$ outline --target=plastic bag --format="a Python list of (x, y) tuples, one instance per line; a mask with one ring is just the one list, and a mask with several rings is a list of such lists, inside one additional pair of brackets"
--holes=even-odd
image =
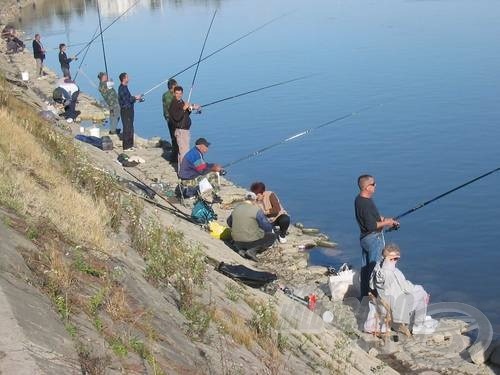
[(350, 269), (346, 262), (340, 268), (337, 274), (329, 276), (329, 287), (331, 294), (332, 301), (340, 301), (344, 299), (346, 295), (349, 290), (355, 288), (355, 283), (357, 278), (356, 274), (354, 270)]

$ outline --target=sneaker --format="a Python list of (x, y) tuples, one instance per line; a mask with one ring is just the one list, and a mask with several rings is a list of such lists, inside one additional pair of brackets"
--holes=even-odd
[(258, 262), (256, 255), (257, 254), (256, 249), (248, 249), (250, 250), (246, 250), (245, 254), (246, 258), (247, 258), (256, 262)]
[(279, 235), (278, 238), (279, 242), (282, 244), (288, 243), (287, 242), (287, 240), (285, 236), (283, 236)]
[(423, 334), (433, 334), (436, 330), (438, 322), (437, 321), (432, 319), (432, 321), (430, 321), (426, 320), (423, 324), (415, 324), (413, 327), (412, 332), (414, 335)]
[(122, 150), (125, 152), (134, 152), (135, 150), (135, 148), (133, 147), (131, 147), (127, 149)]
[(68, 123), (73, 123), (74, 120), (71, 118), (67, 118), (66, 121)]

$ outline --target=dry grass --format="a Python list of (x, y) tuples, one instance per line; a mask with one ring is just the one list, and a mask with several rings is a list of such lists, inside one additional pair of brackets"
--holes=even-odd
[(0, 108), (0, 203), (8, 206), (24, 216), (28, 216), (34, 219), (46, 219), (72, 242), (83, 244), (92, 248), (108, 251), (114, 247), (109, 238), (110, 231), (107, 225), (110, 217), (109, 211), (102, 200), (95, 200), (79, 191), (63, 173), (59, 164), (39, 142), (19, 124), (19, 118), (7, 112), (6, 108)]
[(214, 320), (222, 330), (225, 333), (232, 337), (235, 342), (242, 345), (249, 349), (254, 345), (257, 338), (255, 331), (249, 328), (246, 320), (237, 312), (233, 310), (229, 311), (216, 309), (214, 312)]
[(121, 321), (123, 322), (130, 321), (134, 314), (129, 304), (127, 295), (124, 288), (120, 286), (115, 286), (110, 292), (106, 302), (106, 311), (114, 321)]

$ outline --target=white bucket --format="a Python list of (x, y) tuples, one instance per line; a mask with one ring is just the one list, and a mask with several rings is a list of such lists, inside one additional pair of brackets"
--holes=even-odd
[(28, 81), (29, 79), (29, 72), (25, 71), (21, 72), (21, 77), (23, 81)]
[(93, 127), (89, 129), (90, 135), (91, 136), (96, 137), (100, 137), (100, 129), (97, 127)]

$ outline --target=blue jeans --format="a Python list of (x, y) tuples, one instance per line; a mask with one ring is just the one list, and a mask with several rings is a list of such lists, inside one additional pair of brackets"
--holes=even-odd
[(377, 233), (372, 233), (362, 238), (360, 242), (362, 249), (362, 256), (360, 278), (360, 285), (361, 297), (367, 296), (369, 291), (369, 281), (373, 270), (378, 260), (380, 259), (382, 251), (385, 245), (385, 241), (383, 232), (375, 232)]

